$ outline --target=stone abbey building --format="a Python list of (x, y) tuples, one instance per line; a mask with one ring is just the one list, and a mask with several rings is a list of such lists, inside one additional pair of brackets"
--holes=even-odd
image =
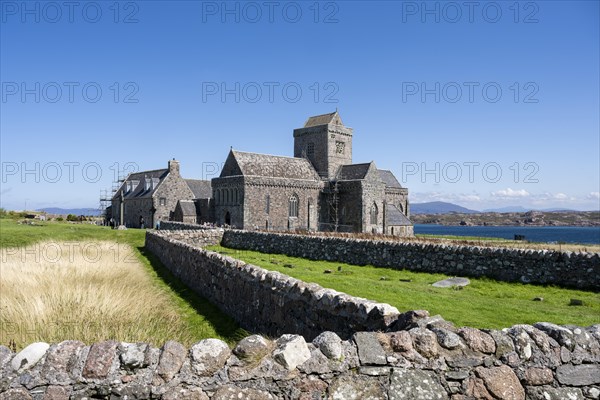
[(174, 220), (177, 216), (176, 211), (180, 203), (190, 202), (199, 209), (194, 210), (194, 218), (180, 219), (189, 222), (196, 222), (196, 216), (202, 212), (208, 214), (212, 192), (209, 180), (207, 181), (181, 178), (179, 161), (170, 160), (166, 169), (162, 169), (130, 173), (112, 197), (108, 219), (112, 218), (115, 224), (138, 228), (142, 227), (151, 228), (156, 226), (157, 222), (162, 221)]
[[(294, 157), (268, 155), (230, 150), (219, 177), (208, 181), (184, 180), (179, 174), (177, 161), (170, 161), (168, 170), (139, 172), (128, 177), (113, 198), (113, 215), (122, 207), (124, 216), (118, 218), (134, 227), (139, 227), (140, 215), (153, 226), (160, 220), (173, 220), (191, 223), (213, 223), (254, 230), (307, 230), (378, 233), (400, 236), (413, 235), (413, 228), (409, 215), (408, 190), (402, 187), (391, 171), (378, 169), (374, 162), (352, 164), (352, 147), (353, 129), (344, 125), (337, 111), (332, 113), (310, 117), (303, 127), (294, 130)], [(128, 184), (137, 187), (127, 192)]]

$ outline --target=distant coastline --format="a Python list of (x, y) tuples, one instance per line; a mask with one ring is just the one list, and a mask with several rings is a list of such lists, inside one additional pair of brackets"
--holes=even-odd
[(415, 214), (411, 215), (411, 221), (415, 224), (429, 224), (449, 226), (546, 226), (579, 227), (600, 227), (600, 212), (596, 211), (571, 211), (553, 212), (529, 211), (527, 212), (514, 212), (502, 213), (494, 212), (470, 213), (424, 214)]

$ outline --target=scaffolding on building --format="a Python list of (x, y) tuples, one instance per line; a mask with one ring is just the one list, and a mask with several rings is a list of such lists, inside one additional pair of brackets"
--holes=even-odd
[(100, 190), (99, 203), (98, 212), (99, 210), (99, 216), (105, 219), (108, 219), (107, 210), (112, 204), (112, 199), (119, 188), (126, 178), (126, 175), (124, 171), (119, 171), (118, 175), (117, 180), (113, 181), (110, 189), (104, 189)]

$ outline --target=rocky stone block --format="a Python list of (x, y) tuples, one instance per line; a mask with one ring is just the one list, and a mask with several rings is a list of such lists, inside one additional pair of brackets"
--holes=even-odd
[(554, 380), (554, 376), (552, 370), (548, 368), (544, 367), (534, 367), (526, 369), (524, 376), (524, 380), (527, 385), (539, 386), (542, 385), (551, 384)]
[(167, 341), (162, 349), (157, 370), (158, 375), (162, 377), (166, 381), (170, 380), (178, 373), (186, 358), (187, 354), (187, 349), (179, 343), (174, 341)]
[(31, 400), (32, 398), (31, 396), (26, 389), (22, 388), (13, 388), (1, 393), (0, 394), (0, 400)]
[(480, 330), (473, 328), (468, 327), (464, 327), (459, 329), (457, 333), (464, 339), (467, 345), (474, 351), (483, 353), (488, 354), (493, 354), (496, 350), (496, 344), (492, 336)]
[(247, 400), (275, 400), (276, 397), (265, 391), (249, 388), (240, 388), (233, 386), (226, 386), (218, 389), (212, 397), (212, 400), (238, 400), (242, 399)]
[(218, 339), (205, 339), (192, 346), (190, 351), (192, 368), (195, 373), (201, 376), (209, 376), (223, 367), (231, 354), (231, 351), (226, 343)]
[(108, 375), (116, 354), (118, 343), (114, 341), (106, 341), (98, 343), (92, 345), (88, 354), (84, 367), (82, 375), (86, 378), (91, 379), (99, 379), (106, 378)]
[(342, 341), (340, 337), (334, 332), (326, 331), (317, 336), (312, 342), (324, 355), (330, 359), (335, 360), (339, 360), (342, 355)]
[(263, 357), (268, 353), (270, 349), (269, 342), (265, 338), (260, 335), (252, 335), (240, 340), (233, 350), (234, 354), (242, 359), (259, 359)]
[(120, 357), (121, 364), (126, 370), (133, 371), (143, 367), (145, 363), (146, 353), (148, 345), (144, 343), (124, 343), (124, 342), (119, 345)]
[(460, 338), (457, 334), (448, 330), (441, 328), (430, 328), (435, 333), (439, 344), (443, 347), (447, 349), (455, 349), (463, 346), (462, 340)]
[(438, 356), (439, 352), (437, 337), (433, 332), (424, 328), (413, 328), (409, 332), (413, 341), (413, 346), (415, 350), (425, 358), (433, 358)]
[(573, 351), (575, 347), (576, 343), (574, 339), (574, 335), (572, 331), (566, 328), (552, 323), (544, 322), (540, 322), (533, 325), (538, 329), (544, 332), (549, 336), (556, 340), (561, 346), (564, 346), (571, 351)]
[(46, 343), (41, 342), (37, 342), (29, 345), (15, 355), (11, 362), (11, 366), (14, 371), (21, 372), (29, 369), (36, 365), (42, 358), (46, 353), (50, 346)]
[(560, 365), (556, 370), (556, 377), (559, 383), (563, 385), (574, 386), (585, 386), (597, 384), (600, 384), (600, 365), (596, 364), (572, 365)]
[(447, 399), (448, 395), (445, 389), (440, 383), (438, 378), (433, 372), (418, 370), (394, 369), (391, 376), (388, 395), (390, 400), (440, 400)]
[(585, 400), (580, 388), (570, 388), (566, 387), (562, 388), (555, 388), (551, 386), (541, 386), (537, 387), (531, 386), (527, 388), (527, 399), (536, 400)]
[(276, 342), (277, 347), (272, 354), (273, 359), (289, 370), (293, 370), (299, 365), (310, 359), (311, 355), (310, 351), (305, 340), (302, 336), (288, 334), (280, 337)]
[(390, 338), (390, 346), (394, 352), (403, 352), (414, 351), (413, 345), (412, 343), (412, 339), (410, 335), (407, 331), (400, 331), (398, 332), (394, 332), (389, 334)]
[(362, 365), (385, 365), (387, 361), (385, 352), (378, 339), (375, 333), (371, 332), (358, 332), (354, 334), (353, 339), (357, 346), (359, 359)]
[(509, 367), (505, 365), (501, 365), (503, 366), (490, 368), (478, 367), (475, 370), (476, 375), (483, 380), (486, 387), (491, 394), (497, 398), (504, 399), (525, 400), (525, 392), (513, 370)]
[(369, 377), (358, 375), (344, 375), (334, 379), (331, 384), (328, 391), (328, 398), (334, 400), (375, 400), (386, 399), (386, 390), (377, 377)]
[(43, 400), (69, 400), (70, 396), (70, 391), (71, 391), (69, 387), (61, 386), (49, 386), (46, 390), (44, 395)]
[(51, 385), (65, 385), (71, 382), (74, 377), (72, 373), (76, 366), (81, 351), (85, 346), (84, 342), (76, 341), (64, 341), (56, 345), (51, 346), (48, 351), (42, 371), (42, 375), (46, 378)]

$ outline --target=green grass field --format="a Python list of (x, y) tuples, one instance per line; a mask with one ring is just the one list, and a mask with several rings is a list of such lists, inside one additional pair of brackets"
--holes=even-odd
[[(313, 282), (327, 288), (331, 288), (348, 294), (391, 304), (402, 312), (417, 309), (427, 309), (431, 315), (438, 314), (458, 326), (470, 326), (480, 328), (503, 328), (518, 324), (529, 324), (546, 321), (561, 324), (572, 324), (584, 326), (600, 323), (600, 294), (596, 293), (552, 287), (514, 283), (499, 282), (488, 279), (471, 279), (471, 284), (460, 290), (453, 288), (435, 288), (430, 284), (448, 277), (441, 274), (418, 273), (405, 270), (396, 270), (366, 266), (356, 266), (334, 262), (314, 261), (280, 255), (230, 249), (218, 246), (208, 248), (269, 270), (274, 270), (307, 282)], [(571, 298), (582, 299), (584, 306), (568, 306)], [(544, 297), (544, 302), (532, 301), (536, 297)], [(325, 275), (324, 270), (332, 271)]]
[[(82, 337), (65, 337), (61, 339), (79, 339), (87, 342), (108, 339), (127, 341), (145, 340), (160, 346), (165, 340), (176, 340), (188, 345), (204, 338), (220, 338), (230, 343), (234, 343), (248, 333), (239, 328), (237, 324), (205, 299), (195, 294), (170, 273), (155, 257), (144, 250), (145, 230), (132, 229), (120, 231), (88, 224), (76, 224), (64, 222), (36, 222), (38, 225), (20, 225), (15, 219), (3, 218), (0, 222), (0, 246), (3, 258), (8, 254), (15, 253), (15, 248), (23, 249), (33, 245), (35, 251), (35, 244), (54, 242), (70, 244), (75, 243), (80, 247), (89, 242), (100, 243), (106, 241), (129, 246), (133, 251), (133, 259), (138, 261), (148, 279), (144, 291), (155, 292), (168, 299), (161, 303), (162, 315), (176, 316), (162, 323), (156, 320), (148, 322), (147, 326), (141, 325), (128, 330), (119, 325), (119, 321), (115, 321), (115, 327), (107, 330), (117, 335), (121, 332), (127, 332), (125, 337), (96, 337), (88, 333)], [(58, 333), (47, 331), (52, 322), (46, 323), (39, 333), (45, 332), (46, 338), (27, 332), (27, 338), (14, 332), (26, 319), (36, 317), (23, 315), (20, 320), (7, 320), (1, 315), (0, 322), (0, 344), (9, 345), (5, 341), (15, 340), (19, 347), (36, 340), (56, 341)], [(149, 300), (148, 296), (138, 291), (137, 297), (129, 298), (131, 312), (135, 313), (137, 303)], [(0, 281), (9, 275), (8, 266), (3, 259), (3, 264), (0, 270)], [(16, 268), (29, 267), (36, 262), (35, 257), (30, 255), (25, 258), (25, 264)], [(64, 318), (71, 318), (70, 323), (76, 324), (84, 320), (75, 313)], [(3, 297), (2, 306), (10, 299)], [(115, 293), (123, 291), (115, 286)], [(92, 286), (91, 291), (99, 289)]]

